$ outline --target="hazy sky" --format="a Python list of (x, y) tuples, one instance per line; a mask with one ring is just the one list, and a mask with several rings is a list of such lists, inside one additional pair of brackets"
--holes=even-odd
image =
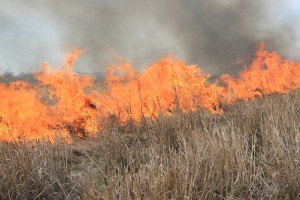
[(0, 0), (0, 72), (10, 71), (15, 73), (30, 72), (39, 69), (41, 64), (46, 61), (55, 66), (62, 62), (65, 52), (75, 47), (85, 48), (86, 52), (82, 55), (77, 66), (77, 70), (92, 73), (102, 73), (108, 65), (114, 62), (114, 53), (132, 62), (136, 69), (141, 70), (151, 63), (166, 55), (172, 55), (180, 59), (184, 59), (189, 64), (196, 64), (202, 67), (208, 73), (215, 74), (236, 72), (240, 67), (234, 65), (235, 61), (240, 58), (250, 59), (254, 52), (257, 44), (261, 40), (266, 41), (268, 48), (277, 51), (284, 56), (293, 59), (300, 60), (300, 0), (173, 0), (36, 0)]

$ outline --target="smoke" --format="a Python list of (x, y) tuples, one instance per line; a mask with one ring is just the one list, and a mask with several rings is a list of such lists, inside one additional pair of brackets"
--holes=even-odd
[(235, 64), (238, 59), (251, 59), (257, 44), (262, 40), (266, 41), (268, 48), (293, 59), (300, 59), (299, 51), (300, 45), (299, 41), (300, 25), (299, 19), (300, 4), (293, 0), (288, 1), (280, 0), (254, 0), (250, 1), (238, 0), (164, 0), (160, 1), (134, 0), (88, 0), (84, 1), (76, 0), (48, 0), (42, 1), (38, 0), (16, 1), (2, 0), (0, 11), (0, 70), (10, 70), (18, 73), (31, 71), (39, 68), (39, 65), (45, 61), (52, 63), (58, 63), (63, 57), (64, 52), (74, 46), (85, 48), (86, 52), (79, 61), (78, 66), (80, 71), (92, 73), (102, 73), (108, 65), (114, 62), (114, 53), (132, 62), (135, 67), (140, 70), (161, 57), (170, 54), (178, 58), (183, 59), (189, 64), (197, 64), (210, 74), (232, 73), (237, 71), (242, 67)]

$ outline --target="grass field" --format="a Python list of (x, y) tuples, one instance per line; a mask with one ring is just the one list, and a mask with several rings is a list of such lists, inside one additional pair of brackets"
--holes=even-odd
[(0, 144), (0, 199), (300, 199), (300, 91), (295, 91), (288, 94), (276, 94), (245, 102), (238, 102), (233, 105), (225, 107), (223, 114), (213, 115), (204, 110), (188, 113), (174, 112), (171, 117), (162, 116), (153, 121), (144, 119), (139, 125), (129, 122), (122, 127), (114, 116), (108, 120), (103, 130), (95, 140), (90, 139), (82, 140), (76, 138), (72, 144), (37, 142), (33, 144), (21, 142)]

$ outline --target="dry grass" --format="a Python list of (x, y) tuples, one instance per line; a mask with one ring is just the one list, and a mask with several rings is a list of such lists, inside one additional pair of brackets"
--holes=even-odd
[(96, 141), (80, 141), (70, 145), (58, 144), (54, 145), (39, 143), (34, 147), (19, 143), (14, 145), (8, 144), (0, 144), (0, 199), (134, 199), (300, 199), (300, 91), (284, 95), (275, 95), (246, 102), (240, 102), (226, 108), (225, 114), (217, 115), (212, 115), (205, 111), (200, 111), (193, 113), (173, 113), (172, 117), (160, 117), (154, 121), (145, 120), (139, 126), (131, 122), (122, 127), (115, 122), (108, 122), (106, 128)]
[(19, 142), (15, 144), (1, 143), (0, 146), (0, 199), (79, 199), (81, 193), (79, 190), (80, 186), (69, 177), (72, 163), (67, 160), (66, 152), (64, 152), (65, 146), (59, 144), (53, 145), (41, 142), (38, 142), (33, 145), (32, 144)]

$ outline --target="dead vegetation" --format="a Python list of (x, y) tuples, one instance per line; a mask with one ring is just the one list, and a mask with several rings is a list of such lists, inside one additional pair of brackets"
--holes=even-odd
[(282, 95), (278, 94), (229, 106), (223, 114), (213, 115), (204, 110), (184, 114), (179, 112), (173, 113), (171, 117), (161, 116), (153, 121), (144, 119), (139, 126), (129, 121), (125, 126), (120, 126), (116, 119), (107, 122), (105, 128), (96, 140), (77, 140), (72, 144), (51, 144), (39, 142), (33, 146), (22, 143), (11, 144), (5, 143), (0, 144), (0, 199), (300, 199), (300, 91)]

